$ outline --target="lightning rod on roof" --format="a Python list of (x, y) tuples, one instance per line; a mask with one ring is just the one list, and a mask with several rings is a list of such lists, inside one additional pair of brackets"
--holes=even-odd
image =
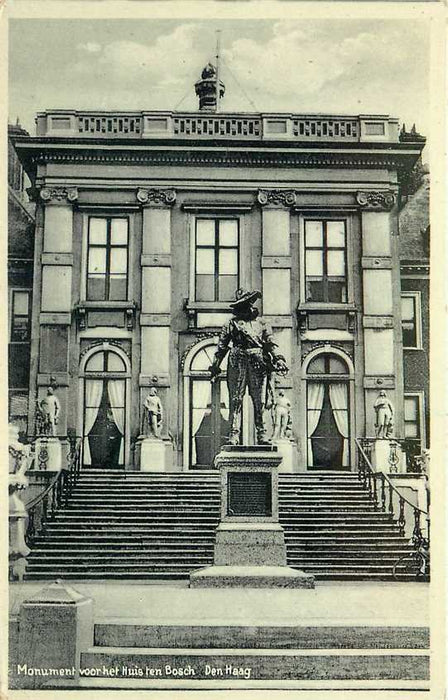
[(221, 30), (216, 30), (216, 112), (219, 112), (220, 102), (220, 40)]

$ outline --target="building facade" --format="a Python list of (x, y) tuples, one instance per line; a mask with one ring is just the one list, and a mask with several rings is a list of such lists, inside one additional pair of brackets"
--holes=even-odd
[(30, 365), (32, 300), (34, 253), (35, 205), (30, 202), (25, 192), (25, 175), (12, 141), (19, 136), (29, 136), (27, 132), (18, 124), (8, 126), (8, 361), (9, 386), (8, 399), (9, 419), (17, 425), (23, 436), (28, 433), (28, 405)]
[(409, 453), (416, 452), (429, 447), (430, 437), (430, 424), (429, 407), (430, 403), (429, 356), (430, 334), (429, 324), (430, 310), (430, 267), (430, 232), (429, 209), (430, 185), (429, 175), (423, 168), (413, 192), (406, 197), (406, 202), (400, 213), (400, 253), (402, 306), (404, 393), (405, 437), (409, 445)]
[[(291, 371), (277, 381), (291, 403), (291, 440), (294, 446), (294, 471), (356, 468), (356, 438), (374, 436), (374, 402), (382, 389), (395, 406), (395, 435), (403, 438), (408, 434), (404, 378), (400, 269), (399, 212), (401, 182), (420, 156), (425, 140), (417, 134), (400, 133), (397, 119), (384, 115), (219, 114), (210, 95), (198, 112), (98, 112), (48, 111), (37, 116), (37, 136), (17, 135), (14, 145), (32, 184), (36, 216), (28, 430), (34, 433), (36, 401), (54, 384), (61, 406), (60, 436), (72, 433), (82, 436), (84, 465), (138, 469), (134, 448), (142, 429), (143, 403), (151, 387), (156, 387), (164, 409), (162, 437), (173, 446), (173, 470), (209, 468), (229, 429), (225, 362), (220, 381), (211, 386), (208, 371), (222, 324), (229, 318), (229, 305), (238, 287), (262, 290), (262, 315), (268, 320)], [(254, 441), (250, 402), (243, 409), (243, 440)]]

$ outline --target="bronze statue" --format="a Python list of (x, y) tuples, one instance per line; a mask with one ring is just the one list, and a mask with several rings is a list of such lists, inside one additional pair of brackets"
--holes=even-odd
[(381, 390), (379, 393), (374, 405), (374, 408), (376, 416), (375, 427), (376, 437), (380, 439), (386, 439), (393, 436), (393, 425), (394, 409), (390, 400), (388, 399), (385, 391)]
[(235, 301), (230, 304), (234, 314), (228, 323), (223, 325), (213, 363), (209, 369), (211, 373), (211, 381), (214, 381), (220, 372), (220, 365), (229, 349), (229, 344), (232, 343), (227, 368), (227, 380), (229, 391), (230, 413), (229, 421), (230, 425), (229, 444), (238, 445), (240, 440), (242, 402), (247, 386), (254, 408), (254, 418), (258, 444), (266, 444), (263, 417), (263, 410), (273, 398), (272, 377), (273, 373), (286, 374), (288, 370), (283, 356), (278, 353), (278, 347), (273, 338), (272, 331), (266, 321), (258, 315), (258, 311), (254, 306), (254, 302), (261, 297), (261, 292), (238, 289), (235, 295)]

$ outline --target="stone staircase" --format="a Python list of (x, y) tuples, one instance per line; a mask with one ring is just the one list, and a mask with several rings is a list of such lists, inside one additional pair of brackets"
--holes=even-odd
[[(25, 580), (63, 579), (126, 579), (165, 580), (186, 579), (191, 571), (210, 565), (213, 560), (214, 532), (219, 520), (220, 489), (217, 471), (164, 474), (90, 469), (83, 471), (66, 507), (59, 509), (36, 540), (28, 559)], [(391, 580), (393, 563), (410, 548), (407, 542), (399, 533), (398, 526), (388, 514), (375, 510), (367, 492), (353, 473), (328, 471), (296, 474), (281, 474), (279, 487), (280, 521), (284, 527), (289, 565), (315, 574), (316, 580)]]

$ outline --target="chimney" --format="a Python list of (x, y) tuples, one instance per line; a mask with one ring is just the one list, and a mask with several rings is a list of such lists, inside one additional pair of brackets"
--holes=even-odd
[[(195, 83), (195, 91), (199, 98), (199, 110), (209, 112), (217, 112), (217, 89), (216, 68), (210, 63), (208, 63), (203, 70), (201, 75), (201, 79)], [(224, 96), (225, 90), (225, 84), (219, 79), (219, 96), (220, 100)]]

